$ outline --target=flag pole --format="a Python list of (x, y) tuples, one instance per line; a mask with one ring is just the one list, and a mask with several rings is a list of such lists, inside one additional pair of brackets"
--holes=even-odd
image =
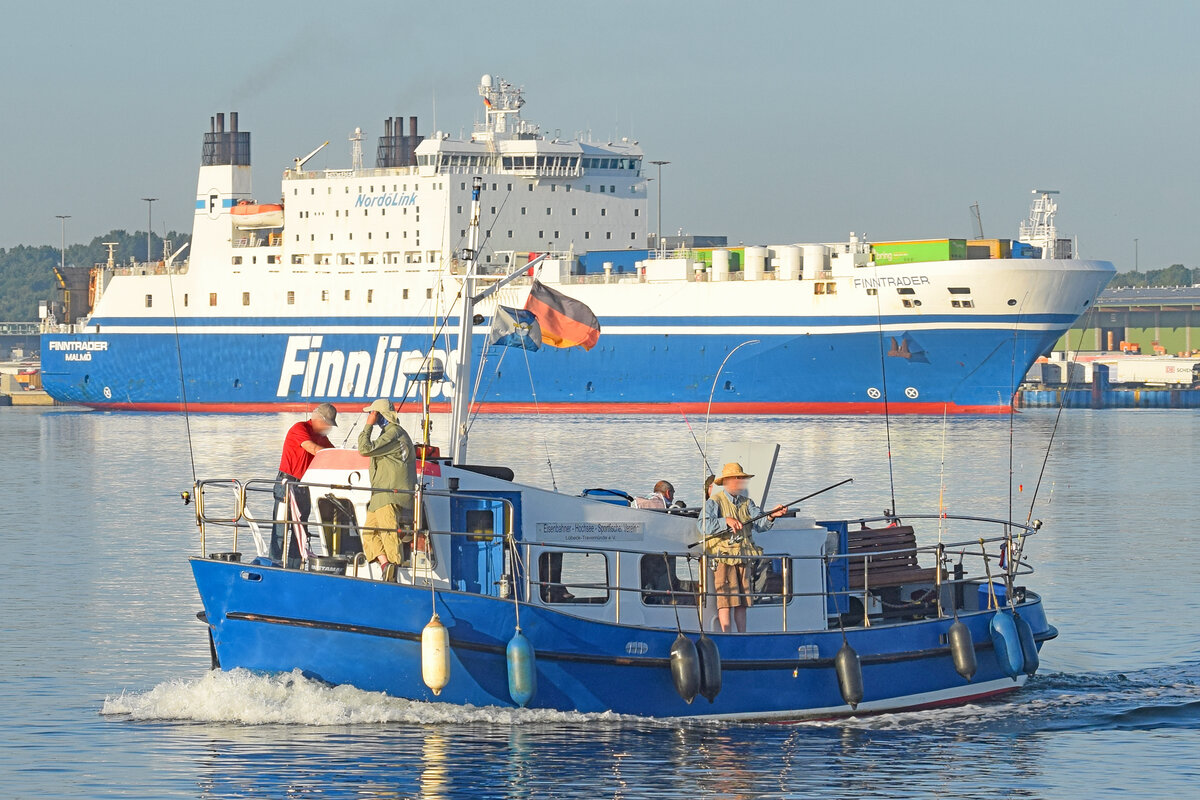
[(480, 196), (483, 184), (482, 179), (476, 175), (472, 182), (472, 194), (471, 215), (467, 247), (462, 254), (466, 265), (461, 292), (461, 301), (458, 340), (456, 353), (451, 415), (451, 459), (454, 464), (466, 463), (467, 454), (468, 420), (471, 391), (471, 372), (475, 301), (475, 286), (480, 208)]

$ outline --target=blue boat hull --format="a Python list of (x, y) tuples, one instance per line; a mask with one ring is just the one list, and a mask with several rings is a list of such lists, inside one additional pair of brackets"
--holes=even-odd
[[(251, 333), (256, 326), (278, 331), (284, 320), (242, 320), (248, 332), (227, 332), (234, 320), (189, 321), (178, 336), (164, 332), (107, 332), (43, 335), (42, 385), (58, 401), (108, 409), (180, 410), (185, 388), (188, 407), (197, 411), (273, 411), (303, 409), (323, 400), (351, 406), (373, 396), (415, 394), (397, 368), (402, 356), (429, 348), (428, 333), (399, 333), (414, 324), (413, 319), (380, 320), (374, 332), (309, 334), (339, 320), (286, 321), (288, 333)], [(712, 399), (714, 411), (746, 413), (882, 413), (886, 399), (892, 413), (982, 413), (1006, 411), (1018, 382), (1034, 359), (1050, 349), (1075, 318), (1070, 315), (1046, 315), (1038, 328), (1018, 328), (1014, 319), (993, 319), (987, 327), (889, 331), (882, 341), (877, 332), (823, 333), (818, 325), (806, 334), (790, 332), (756, 335), (760, 343), (740, 349), (725, 366)], [(540, 410), (595, 413), (654, 413), (707, 408), (714, 377), (727, 353), (749, 337), (720, 333), (672, 333), (622, 332), (620, 325), (607, 326), (599, 344), (591, 352), (547, 348), (527, 354), (492, 349), (475, 395), (486, 412), (532, 412), (531, 374)], [(451, 391), (451, 378), (439, 389), (434, 408), (444, 408)], [(478, 335), (475, 353), (486, 350), (484, 338)], [(397, 333), (378, 335), (392, 324)], [(885, 326), (903, 319), (884, 318)]]
[[(276, 672), (296, 670), (322, 680), (414, 700), (511, 707), (504, 650), (515, 629), (513, 601), (456, 592), (440, 592), (374, 581), (194, 558), (191, 563), (221, 667)], [(521, 626), (536, 652), (537, 690), (528, 707), (565, 711), (604, 712), (644, 716), (791, 720), (853, 713), (840, 696), (832, 658), (842, 643), (841, 632), (711, 634), (720, 651), (724, 676), (723, 689), (712, 704), (700, 698), (688, 705), (676, 693), (667, 661), (676, 632), (581, 619), (535, 605), (521, 604)], [(957, 675), (944, 639), (952, 618), (848, 630), (849, 641), (861, 657), (866, 695), (857, 713), (948, 705), (1019, 688), (1025, 680), (1006, 678), (996, 660), (988, 634), (989, 612), (963, 615), (976, 643), (979, 670), (970, 684)], [(421, 680), (420, 634), (434, 609), (449, 630), (451, 666), (449, 684), (436, 697)], [(1018, 607), (1040, 643), (1057, 634), (1045, 619), (1040, 600), (1033, 598)]]

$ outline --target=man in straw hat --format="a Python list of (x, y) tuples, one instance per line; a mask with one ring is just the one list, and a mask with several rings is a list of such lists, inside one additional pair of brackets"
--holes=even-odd
[[(317, 452), (333, 447), (327, 436), (336, 426), (337, 410), (332, 404), (322, 403), (314, 408), (308, 420), (298, 422), (291, 426), (285, 439), (273, 494), (277, 502), (275, 509), (269, 553), (271, 560), (280, 561), (283, 557), (283, 551), (289, 523), (295, 521), (302, 525), (307, 522), (311, 509), (311, 498), (308, 488), (299, 484)], [(298, 566), (299, 562), (294, 558), (289, 558), (290, 566)], [(292, 513), (292, 505), (295, 511), (295, 520)]]
[(731, 609), (734, 623), (740, 633), (746, 631), (746, 610), (751, 604), (748, 568), (751, 558), (762, 554), (762, 550), (754, 544), (752, 532), (769, 530), (786, 509), (778, 505), (764, 518), (751, 522), (763, 512), (746, 494), (747, 480), (755, 476), (746, 473), (738, 462), (724, 463), (720, 476), (716, 476), (712, 493), (707, 499), (699, 521), (700, 532), (705, 538), (706, 551), (714, 560), (714, 592), (717, 597), (718, 619), (722, 632), (731, 631)]
[[(370, 484), (374, 491), (368, 504), (364, 530), (361, 534), (364, 555), (368, 561), (378, 561), (385, 580), (393, 580), (395, 567), (402, 562), (401, 542), (412, 541), (414, 498), (412, 493), (416, 485), (416, 469), (414, 447), (410, 437), (400, 424), (390, 400), (378, 399), (362, 410), (368, 414), (364, 429), (358, 437), (357, 446), (359, 453), (370, 458)], [(380, 430), (379, 435), (371, 439), (377, 426)], [(402, 533), (402, 526), (409, 528)]]

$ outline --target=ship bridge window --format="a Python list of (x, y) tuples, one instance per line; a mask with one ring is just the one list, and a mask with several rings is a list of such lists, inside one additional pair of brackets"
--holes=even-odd
[(914, 295), (915, 291), (912, 287), (901, 287), (897, 289), (898, 294), (903, 295)]
[(608, 572), (607, 557), (601, 552), (558, 551), (540, 553), (538, 563), (539, 593), (543, 602), (550, 604), (588, 604), (603, 605), (609, 601)]
[(953, 295), (957, 295), (970, 294), (972, 290), (968, 287), (949, 287), (948, 289), (949, 293)]

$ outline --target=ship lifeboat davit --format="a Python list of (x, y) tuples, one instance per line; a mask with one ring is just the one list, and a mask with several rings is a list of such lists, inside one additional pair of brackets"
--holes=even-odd
[(235, 227), (249, 229), (282, 227), (284, 223), (283, 206), (278, 204), (256, 204), (245, 201), (241, 201), (231, 209)]

